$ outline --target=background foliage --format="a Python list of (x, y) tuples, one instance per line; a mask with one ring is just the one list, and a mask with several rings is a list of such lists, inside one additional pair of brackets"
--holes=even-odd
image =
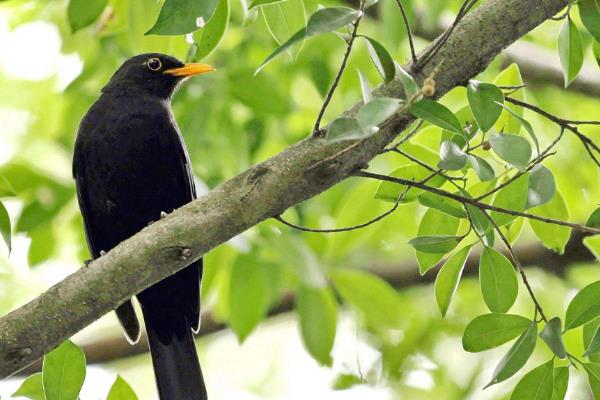
[[(557, 275), (545, 271), (545, 265), (527, 269), (530, 283), (548, 318), (559, 316), (568, 332), (562, 335), (558, 320), (535, 328), (532, 302), (508, 259), (486, 246), (483, 251), (479, 277), (465, 276), (450, 302), (465, 257), (477, 236), (466, 228), (464, 208), (422, 196), (411, 188), (395, 213), (364, 229), (334, 234), (301, 233), (274, 221), (267, 221), (207, 255), (202, 304), (216, 321), (226, 323), (236, 335), (241, 347), (221, 334), (199, 343), (210, 387), (215, 387), (215, 397), (232, 395), (216, 382), (230, 379), (240, 393), (258, 397), (291, 398), (299, 391), (350, 397), (430, 399), (499, 398), (528, 398), (526, 381), (559, 383), (570, 378), (568, 398), (581, 399), (590, 391), (600, 387), (596, 363), (566, 373), (567, 360), (548, 361), (568, 351), (579, 358), (596, 341), (597, 313), (578, 320), (576, 290), (600, 279), (596, 265), (565, 265)], [(0, 313), (7, 313), (80, 265), (88, 257), (70, 171), (71, 152), (78, 123), (114, 70), (130, 55), (152, 51), (215, 64), (219, 72), (186, 82), (173, 99), (173, 109), (190, 152), (200, 191), (207, 190), (309, 134), (347, 46), (333, 30), (343, 35), (358, 13), (347, 10), (342, 24), (330, 17), (318, 20), (319, 7), (351, 7), (335, 1), (289, 0), (268, 4), (264, 1), (156, 2), (152, 0), (37, 1), (13, 0), (0, 3), (0, 134), (0, 231), (13, 252), (0, 254)], [(503, 181), (490, 180), (488, 164), (496, 176), (507, 177), (526, 167), (536, 152), (536, 140), (542, 150), (558, 135), (559, 127), (536, 114), (505, 103), (529, 122), (525, 123), (492, 102), (503, 99), (494, 85), (476, 85), (454, 90), (440, 101), (459, 118), (440, 110), (438, 104), (425, 100), (410, 111), (428, 121), (403, 150), (435, 167), (466, 172), (469, 182), (483, 182), (469, 193), (483, 193)], [(596, 207), (599, 196), (598, 169), (574, 135), (564, 134), (556, 154), (497, 194), (492, 204), (539, 213), (584, 224)], [(359, 32), (372, 39), (357, 41), (324, 122), (329, 122), (369, 90), (398, 71), (389, 68), (392, 58), (401, 64), (410, 57), (407, 39), (395, 1), (383, 0), (368, 9)], [(398, 186), (354, 178), (289, 211), (283, 217), (296, 224), (321, 228), (343, 227), (361, 223), (386, 211), (400, 194)], [(548, 22), (522, 40), (555, 50), (562, 63), (567, 84), (575, 78), (583, 62), (598, 56), (597, 1), (591, 0), (570, 9), (569, 18)], [(527, 100), (561, 117), (582, 120), (597, 119), (598, 99), (551, 85), (538, 85), (533, 76), (513, 97)], [(147, 355), (103, 365), (114, 383), (108, 399), (135, 398), (121, 373), (142, 399), (154, 396)], [(569, 236), (569, 229), (491, 214), (517, 248), (540, 242), (561, 253)], [(446, 264), (436, 285), (414, 285), (397, 291), (383, 278), (421, 274), (434, 277), (446, 251), (430, 253), (432, 242), (423, 236), (450, 235), (470, 234)], [(430, 0), (405, 3), (411, 24), (429, 32), (457, 13), (462, 2)], [(272, 355), (268, 362), (260, 356), (273, 337), (298, 336), (313, 359), (295, 366), (293, 359)], [(444, 142), (451, 131), (462, 136), (465, 120), (496, 131), (489, 138), (491, 152), (478, 147), (469, 158), (461, 151), (464, 143)], [(376, 158), (370, 170), (410, 179), (424, 172), (414, 162), (391, 152)], [(500, 85), (523, 84), (518, 65), (505, 66), (498, 58), (477, 80)], [(52, 356), (46, 357), (43, 375), (34, 375), (19, 390), (34, 400), (40, 385), (51, 400)], [(111, 315), (82, 333), (79, 344), (119, 333)], [(275, 323), (264, 323), (268, 312), (293, 293), (296, 313)], [(515, 372), (527, 362), (515, 378), (481, 391), (490, 380), (502, 381), (512, 374), (496, 366), (502, 357)], [(82, 359), (78, 348), (67, 342), (52, 355)], [(260, 372), (247, 378), (227, 361), (248, 362)], [(582, 308), (596, 302), (596, 285), (577, 295)], [(582, 126), (580, 130), (597, 142), (600, 138), (598, 126)], [(73, 372), (74, 382), (74, 399), (83, 380), (82, 367)], [(311, 389), (289, 383), (320, 375)], [(282, 50), (258, 73), (254, 73), (280, 45)], [(109, 388), (88, 376), (85, 385)], [(490, 228), (479, 232), (491, 247)], [(478, 254), (483, 246), (477, 243), (470, 252)], [(591, 237), (589, 246), (596, 250), (600, 245)], [(288, 369), (291, 377), (271, 372)], [(427, 42), (416, 37), (417, 48)], [(14, 381), (5, 394), (17, 389)], [(174, 24), (171, 13), (181, 13)], [(351, 131), (340, 127), (339, 136)]]

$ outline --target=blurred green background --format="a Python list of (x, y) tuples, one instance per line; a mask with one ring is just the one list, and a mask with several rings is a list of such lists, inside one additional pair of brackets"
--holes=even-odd
[[(463, 351), (460, 340), (466, 323), (485, 311), (476, 276), (463, 279), (446, 319), (439, 317), (431, 283), (413, 284), (418, 273), (414, 251), (406, 242), (415, 235), (425, 209), (411, 202), (380, 222), (362, 230), (332, 235), (300, 233), (273, 221), (264, 222), (206, 255), (202, 310), (216, 321), (232, 325), (237, 335), (228, 328), (198, 339), (198, 348), (209, 389), (214, 399), (304, 399), (310, 397), (334, 399), (506, 399), (518, 378), (481, 391), (508, 345), (488, 353), (472, 354)], [(11, 0), (0, 3), (0, 175), (8, 179), (18, 196), (3, 200), (13, 221), (13, 252), (0, 248), (0, 315), (18, 307), (81, 266), (88, 256), (71, 176), (72, 149), (79, 121), (123, 59), (142, 52), (162, 52), (186, 59), (190, 46), (185, 37), (143, 36), (156, 19), (161, 4), (153, 0), (111, 0), (99, 21), (73, 34), (67, 20), (67, 1)], [(230, 18), (226, 33), (216, 50), (202, 60), (217, 66), (218, 72), (186, 81), (173, 98), (173, 110), (187, 144), (201, 194), (308, 135), (346, 46), (334, 33), (306, 41), (275, 61), (254, 77), (254, 70), (275, 47), (302, 26), (319, 5), (313, 0), (291, 0), (248, 12), (245, 1), (229, 0)], [(396, 281), (401, 286), (389, 308), (403, 321), (392, 327), (367, 318), (354, 308), (335, 303), (329, 312), (338, 318), (331, 366), (321, 366), (304, 348), (295, 310), (268, 319), (264, 314), (301, 288), (303, 282), (325, 279), (325, 271), (340, 268), (364, 269)], [(302, 225), (324, 228), (349, 226), (369, 219), (386, 210), (390, 204), (372, 199), (378, 183), (351, 179), (285, 213), (286, 218)], [(600, 186), (598, 171), (574, 136), (568, 134), (546, 164), (554, 173), (558, 188), (567, 202), (572, 221), (583, 222), (598, 205)], [(549, 314), (561, 316), (575, 289), (600, 278), (596, 264), (564, 264), (559, 275), (547, 271), (546, 264), (528, 269), (532, 285)], [(81, 399), (102, 399), (118, 372), (124, 377), (143, 400), (156, 398), (149, 355), (144, 354), (90, 366)], [(600, 99), (542, 81), (532, 74), (525, 76), (527, 100), (559, 115), (571, 119), (599, 119)], [(362, 23), (361, 31), (381, 41), (400, 63), (409, 56), (407, 40), (394, 0), (382, 0)], [(370, 60), (364, 43), (358, 43), (325, 118), (325, 122), (362, 98), (357, 68), (374, 87), (381, 79)], [(459, 8), (460, 1), (430, 0), (406, 2), (410, 18), (424, 31), (433, 31)], [(113, 314), (106, 316), (74, 337), (74, 341), (84, 347), (115, 338), (124, 342)], [(548, 22), (522, 40), (550, 49), (556, 62), (556, 36), (561, 23)], [(529, 112), (525, 113), (543, 144), (548, 144), (558, 133), (557, 127)], [(583, 374), (573, 373), (568, 398), (581, 400), (588, 394)], [(400, 158), (387, 156), (372, 161), (371, 168), (385, 173), (407, 162)], [(466, 105), (465, 89), (456, 89), (442, 100), (454, 112)], [(516, 248), (527, 249), (539, 246), (527, 223)], [(501, 56), (478, 79), (491, 82), (506, 65)], [(511, 312), (529, 315), (532, 306), (522, 287), (518, 301)], [(0, 395), (5, 399), (17, 388), (21, 378), (15, 377), (0, 383)], [(580, 328), (567, 334), (569, 349), (582, 353)], [(540, 343), (528, 367), (550, 358), (548, 349)], [(587, 126), (582, 131), (599, 141), (600, 129)], [(344, 5), (334, 1), (324, 1), (325, 6)], [(240, 298), (248, 300), (242, 308), (236, 306)], [(428, 42), (417, 37), (419, 49)], [(246, 274), (241, 285), (237, 274)]]

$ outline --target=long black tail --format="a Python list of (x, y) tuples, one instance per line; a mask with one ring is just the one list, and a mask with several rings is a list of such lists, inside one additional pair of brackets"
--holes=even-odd
[(160, 400), (207, 400), (207, 393), (198, 358), (190, 326), (185, 317), (175, 310), (170, 313), (157, 312), (151, 308), (143, 308), (143, 311), (149, 343)]

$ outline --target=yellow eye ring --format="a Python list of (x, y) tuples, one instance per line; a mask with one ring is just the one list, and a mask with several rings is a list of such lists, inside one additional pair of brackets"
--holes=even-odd
[(153, 71), (157, 71), (161, 69), (162, 65), (161, 61), (157, 58), (150, 58), (146, 63), (149, 69)]

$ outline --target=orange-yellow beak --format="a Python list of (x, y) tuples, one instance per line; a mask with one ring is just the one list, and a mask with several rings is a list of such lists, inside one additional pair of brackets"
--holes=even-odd
[(186, 63), (184, 66), (176, 68), (169, 69), (164, 71), (164, 73), (169, 74), (173, 76), (180, 77), (188, 77), (200, 74), (211, 72), (217, 70), (212, 66), (207, 64), (197, 63)]

